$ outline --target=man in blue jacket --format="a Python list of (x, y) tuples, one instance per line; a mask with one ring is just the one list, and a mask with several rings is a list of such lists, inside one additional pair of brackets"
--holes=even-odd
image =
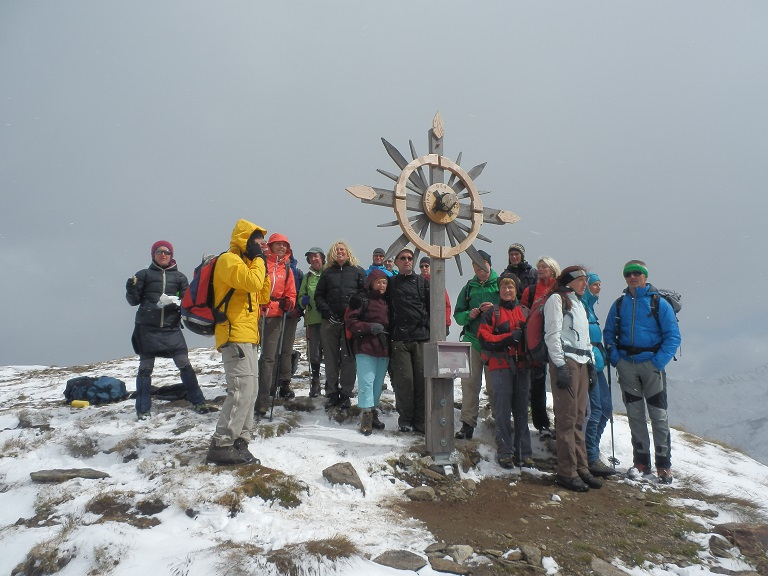
[(631, 260), (625, 264), (623, 271), (627, 286), (623, 294), (611, 307), (603, 334), (610, 364), (616, 368), (630, 427), (633, 450), (633, 467), (629, 469), (628, 475), (635, 478), (651, 472), (650, 441), (646, 420), (646, 406), (650, 417), (655, 451), (655, 462), (659, 481), (668, 484), (672, 482), (670, 432), (667, 410), (667, 396), (665, 366), (672, 360), (681, 342), (677, 319), (671, 306), (647, 280), (648, 270), (645, 263), (639, 260)]

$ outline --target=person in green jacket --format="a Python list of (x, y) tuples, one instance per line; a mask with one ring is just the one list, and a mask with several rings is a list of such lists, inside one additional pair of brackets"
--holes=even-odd
[(321, 391), (320, 380), (320, 366), (322, 359), (322, 344), (320, 336), (320, 328), (322, 321), (322, 316), (315, 306), (314, 297), (316, 287), (325, 262), (325, 256), (323, 250), (318, 247), (312, 247), (304, 254), (310, 268), (303, 278), (297, 298), (299, 307), (304, 311), (305, 329), (311, 373), (311, 380), (309, 396), (313, 398), (319, 396)]
[[(477, 250), (485, 262), (487, 271), (473, 262), (474, 276), (461, 291), (454, 308), (454, 320), (463, 328), (460, 340), (471, 343), (470, 377), (461, 379), (462, 392), (461, 429), (454, 435), (458, 439), (471, 439), (478, 420), (480, 391), (482, 386), (482, 375), (484, 366), (481, 357), (481, 347), (477, 335), (483, 312), (499, 304), (498, 274), (491, 268), (491, 257), (486, 251)], [(491, 406), (493, 406), (492, 389), (487, 385)], [(486, 383), (491, 381), (486, 372)]]

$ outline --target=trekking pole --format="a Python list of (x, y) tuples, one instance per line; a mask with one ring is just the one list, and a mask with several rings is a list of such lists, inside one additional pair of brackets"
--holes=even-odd
[(611, 405), (610, 419), (611, 435), (611, 445), (612, 455), (609, 461), (613, 466), (614, 470), (621, 463), (615, 456), (614, 431), (614, 419), (613, 415), (612, 394), (611, 367), (609, 363), (607, 366), (608, 381), (609, 391), (609, 397)]
[[(258, 366), (259, 373), (261, 373), (262, 364), (261, 359), (261, 338), (263, 338), (266, 320), (266, 318), (264, 310), (261, 310), (259, 321), (259, 344), (257, 347), (256, 351)], [(260, 422), (261, 417), (261, 413), (257, 410), (255, 404), (254, 408), (256, 412), (256, 421)]]
[(273, 385), (274, 393), (272, 394), (270, 414), (269, 417), (269, 421), (272, 422), (275, 399), (278, 393), (277, 387), (279, 378), (280, 370), (281, 357), (283, 345), (283, 337), (287, 316), (287, 312), (283, 312), (280, 326), (278, 348), (274, 371)]

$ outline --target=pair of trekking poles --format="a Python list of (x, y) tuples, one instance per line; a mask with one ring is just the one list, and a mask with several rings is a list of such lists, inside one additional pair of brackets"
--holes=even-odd
[[(271, 422), (273, 421), (273, 415), (275, 399), (278, 393), (278, 387), (281, 357), (283, 346), (283, 339), (288, 313), (283, 311), (279, 332), (278, 348), (276, 358), (273, 380), (270, 388), (271, 404), (268, 420)], [(266, 316), (262, 314), (260, 321), (260, 337), (263, 337), (266, 323)], [(258, 419), (260, 420), (261, 417), (260, 412)]]

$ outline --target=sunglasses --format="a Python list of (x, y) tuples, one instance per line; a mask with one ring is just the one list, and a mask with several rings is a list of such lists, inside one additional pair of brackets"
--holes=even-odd
[(632, 271), (624, 273), (624, 277), (626, 278), (633, 277), (638, 277), (643, 275), (642, 272), (638, 271)]
[(412, 261), (413, 259), (413, 257), (409, 256), (401, 256), (400, 255), (399, 260)]
[(167, 250), (163, 250), (161, 249), (155, 251), (155, 255), (171, 256), (171, 252)]
[(428, 264), (424, 264), (420, 265), (420, 268), (428, 268), (431, 266)]

